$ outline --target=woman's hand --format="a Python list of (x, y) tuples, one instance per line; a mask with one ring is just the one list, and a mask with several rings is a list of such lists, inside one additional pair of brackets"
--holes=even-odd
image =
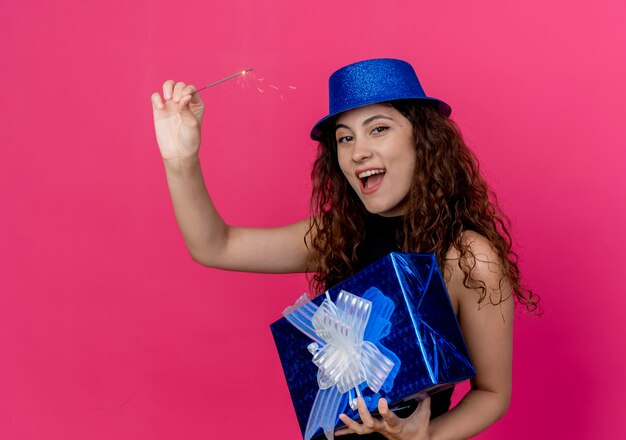
[(196, 155), (199, 149), (201, 137), (201, 126), (204, 108), (203, 102), (197, 94), (191, 94), (197, 89), (192, 85), (186, 85), (182, 82), (175, 83), (171, 80), (166, 80), (163, 85), (163, 100), (158, 92), (153, 93), (151, 97), (156, 135), (161, 154), (165, 161), (173, 161), (184, 160)]
[(414, 439), (416, 440), (429, 439), (430, 402), (430, 398), (421, 401), (417, 409), (412, 415), (405, 419), (397, 417), (389, 408), (386, 399), (382, 398), (379, 400), (378, 407), (382, 419), (374, 418), (369, 412), (362, 398), (358, 397), (357, 402), (358, 410), (363, 423), (359, 423), (351, 419), (344, 414), (340, 414), (341, 421), (348, 427), (334, 432), (338, 436), (355, 433), (360, 435), (375, 432), (382, 434), (388, 439), (393, 440), (401, 440)]

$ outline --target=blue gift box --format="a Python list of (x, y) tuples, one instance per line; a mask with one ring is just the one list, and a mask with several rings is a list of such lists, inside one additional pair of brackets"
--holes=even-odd
[[(410, 400), (420, 400), (474, 376), (475, 372), (472, 365), (434, 254), (391, 253), (330, 289), (327, 293), (312, 300), (310, 305), (317, 310), (327, 298), (335, 302), (342, 300), (343, 291), (370, 300), (372, 313), (364, 333), (364, 340), (371, 340), (383, 356), (392, 361), (394, 367), (377, 393), (372, 392), (364, 382), (359, 388), (373, 414), (379, 397), (386, 397), (392, 409), (403, 407)], [(312, 340), (284, 317), (270, 325), (298, 420), (304, 438), (312, 407), (320, 390), (318, 383), (318, 368), (312, 360), (315, 347), (311, 347)], [(352, 397), (351, 392), (343, 395), (339, 410), (355, 420), (359, 418), (358, 412), (345, 403)], [(322, 438), (324, 434), (320, 428), (314, 438)], [(343, 425), (335, 416), (335, 427)]]

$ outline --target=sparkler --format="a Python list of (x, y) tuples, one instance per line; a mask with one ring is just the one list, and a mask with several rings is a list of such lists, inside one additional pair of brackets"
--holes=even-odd
[(249, 68), (238, 72), (234, 74), (221, 79), (215, 82), (209, 84), (191, 93), (192, 95), (200, 91), (214, 86), (226, 81), (237, 77), (241, 75), (244, 75), (252, 70), (252, 68)]

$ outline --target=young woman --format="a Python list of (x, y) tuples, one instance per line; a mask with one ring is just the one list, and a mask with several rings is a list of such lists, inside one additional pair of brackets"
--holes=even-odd
[(393, 414), (383, 398), (379, 403), (380, 418), (371, 417), (362, 400), (358, 401), (362, 423), (340, 416), (348, 428), (337, 431), (335, 435), (366, 435), (370, 438), (407, 439), (463, 439), (479, 433), (505, 414), (510, 400), (514, 298), (531, 311), (538, 305), (534, 296), (522, 286), (505, 218), (478, 170), (477, 162), (464, 142), (455, 123), (449, 117), (451, 108), (442, 101), (426, 96), (411, 66), (402, 60), (378, 59), (354, 63), (339, 70), (330, 77), (330, 112), (312, 130), (311, 137), (320, 143), (312, 174), (311, 218), (283, 227), (267, 229), (241, 228), (226, 225), (211, 201), (203, 180), (198, 154), (204, 105), (192, 86), (170, 80), (163, 83), (163, 98), (158, 92), (152, 95), (156, 136), (163, 159), (177, 220), (193, 260), (206, 266), (231, 270), (273, 273), (310, 272), (317, 294), (392, 251), (436, 253), (446, 285), (476, 372), (469, 391), (456, 407), (449, 411), (451, 390), (434, 395), (406, 414)]

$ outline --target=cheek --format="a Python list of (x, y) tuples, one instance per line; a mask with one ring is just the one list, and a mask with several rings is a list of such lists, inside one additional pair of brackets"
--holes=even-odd
[(348, 179), (349, 173), (349, 169), (348, 165), (349, 163), (349, 159), (346, 163), (346, 155), (341, 153), (342, 152), (338, 152), (338, 154), (337, 158), (339, 167), (344, 176), (344, 177)]
[(416, 166), (416, 158), (417, 157), (413, 156), (408, 163), (411, 164), (408, 166), (407, 175), (407, 183), (410, 187), (413, 184), (417, 167)]
[(402, 182), (403, 186), (411, 186), (413, 183), (415, 173), (417, 168), (416, 165), (417, 155), (414, 150), (403, 155), (400, 164), (402, 168)]

